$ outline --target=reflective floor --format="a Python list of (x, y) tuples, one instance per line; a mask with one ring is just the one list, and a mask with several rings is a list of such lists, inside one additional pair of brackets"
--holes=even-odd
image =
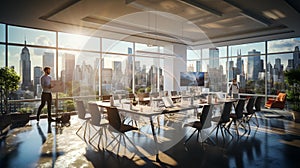
[(118, 167), (272, 167), (299, 167), (300, 145), (300, 124), (281, 117), (276, 116), (266, 117), (264, 112), (258, 113), (259, 127), (251, 123), (251, 132), (246, 134), (238, 139), (234, 129), (229, 130), (234, 136), (233, 140), (228, 133), (224, 135), (224, 140), (220, 134), (216, 137), (215, 131), (204, 143), (197, 142), (195, 135), (185, 146), (183, 143), (188, 136), (194, 131), (190, 128), (184, 127), (182, 123), (192, 119), (178, 115), (161, 117), (155, 124), (155, 129), (159, 143), (159, 160), (156, 160), (155, 149), (155, 145), (152, 135), (151, 128), (145, 119), (139, 119), (138, 127), (140, 128), (140, 132), (131, 132), (127, 133), (128, 137), (137, 145), (140, 153), (131, 158), (135, 151), (127, 152), (121, 148), (120, 157), (116, 156), (115, 150), (110, 152), (101, 150), (99, 151), (89, 144), (86, 143), (75, 133), (82, 123), (76, 116), (71, 116), (71, 125), (68, 127), (53, 123), (49, 125), (46, 119), (42, 119), (39, 124), (34, 120), (30, 121), (25, 127), (17, 128), (10, 131), (6, 140), (1, 142), (0, 159), (1, 167), (20, 167), (24, 168), (29, 167)]

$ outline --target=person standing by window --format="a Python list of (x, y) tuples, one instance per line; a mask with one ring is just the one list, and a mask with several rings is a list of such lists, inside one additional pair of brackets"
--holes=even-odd
[(49, 67), (44, 67), (44, 74), (40, 79), (40, 83), (42, 88), (41, 103), (38, 109), (37, 116), (37, 122), (39, 122), (40, 116), (41, 111), (44, 106), (47, 101), (48, 120), (48, 122), (51, 122), (56, 120), (52, 119), (51, 114), (52, 96), (51, 89), (53, 86), (51, 84), (51, 78), (50, 74), (51, 68)]
[(233, 84), (231, 84), (229, 89), (231, 97), (235, 98), (239, 98), (239, 86), (235, 78), (234, 80), (233, 78), (232, 83)]

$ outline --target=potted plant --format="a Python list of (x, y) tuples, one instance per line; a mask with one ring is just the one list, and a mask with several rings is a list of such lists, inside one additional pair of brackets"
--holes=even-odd
[(15, 71), (13, 68), (3, 67), (1, 68), (0, 69), (0, 93), (1, 103), (3, 106), (1, 109), (1, 114), (7, 114), (8, 112), (8, 101), (9, 95), (12, 91), (16, 91), (18, 89), (20, 81), (20, 77)]
[(1, 136), (0, 134), (1, 139), (4, 137), (10, 128), (11, 124), (11, 116), (9, 115), (4, 115), (8, 113), (8, 97), (11, 92), (17, 90), (19, 85), (20, 79), (20, 78), (14, 70), (13, 68), (3, 67), (1, 68), (0, 69), (0, 98), (1, 104), (0, 108), (1, 112), (0, 119), (0, 130)]
[(293, 69), (285, 72), (284, 74), (285, 76), (286, 82), (289, 86), (289, 88), (287, 91), (287, 97), (290, 102), (291, 100), (292, 106), (292, 108), (294, 115), (295, 118), (293, 119), (297, 122), (300, 122), (300, 88), (299, 90), (300, 84), (300, 68), (296, 69)]

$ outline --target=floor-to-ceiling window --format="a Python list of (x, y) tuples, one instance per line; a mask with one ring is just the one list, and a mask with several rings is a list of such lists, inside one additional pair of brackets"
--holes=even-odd
[(158, 92), (163, 90), (164, 88), (163, 84), (164, 82), (164, 71), (163, 62), (164, 58), (163, 54), (164, 50), (162, 47), (156, 46), (149, 46), (145, 44), (137, 43), (135, 43), (135, 92)]
[(85, 96), (96, 97), (99, 93), (99, 77), (100, 55), (100, 39), (95, 37), (58, 32), (58, 62), (57, 60), (58, 68), (58, 80), (61, 80), (64, 86), (63, 87), (64, 92), (60, 94), (60, 97), (74, 97)]
[(124, 41), (102, 38), (102, 74), (101, 72), (102, 80), (102, 95), (114, 94), (121, 93), (125, 94), (126, 93), (132, 91), (133, 73), (133, 65), (134, 61), (133, 52), (133, 43)]
[(263, 94), (265, 93), (265, 60), (264, 62), (265, 54), (265, 42), (261, 42), (257, 43), (244, 44), (240, 45), (229, 46), (229, 70), (228, 68), (229, 74), (229, 81), (232, 81), (232, 79), (236, 79), (239, 84), (240, 88), (240, 93)]
[[(211, 91), (220, 91), (227, 92), (224, 82), (230, 83), (234, 79), (238, 80), (240, 87), (240, 93), (244, 94), (275, 95), (281, 91), (286, 91), (287, 87), (284, 81), (284, 71), (297, 68), (300, 60), (299, 52), (300, 38), (291, 38), (289, 39), (285, 39), (262, 42), (244, 44), (205, 49), (201, 49), (200, 51), (187, 51), (188, 55), (187, 59), (188, 71), (201, 71), (208, 72), (209, 83), (207, 87)], [(193, 53), (201, 53), (197, 56)]]

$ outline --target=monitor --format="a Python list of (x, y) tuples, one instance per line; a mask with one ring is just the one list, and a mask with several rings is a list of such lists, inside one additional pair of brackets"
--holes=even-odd
[(204, 86), (204, 80), (205, 72), (180, 72), (180, 86)]

